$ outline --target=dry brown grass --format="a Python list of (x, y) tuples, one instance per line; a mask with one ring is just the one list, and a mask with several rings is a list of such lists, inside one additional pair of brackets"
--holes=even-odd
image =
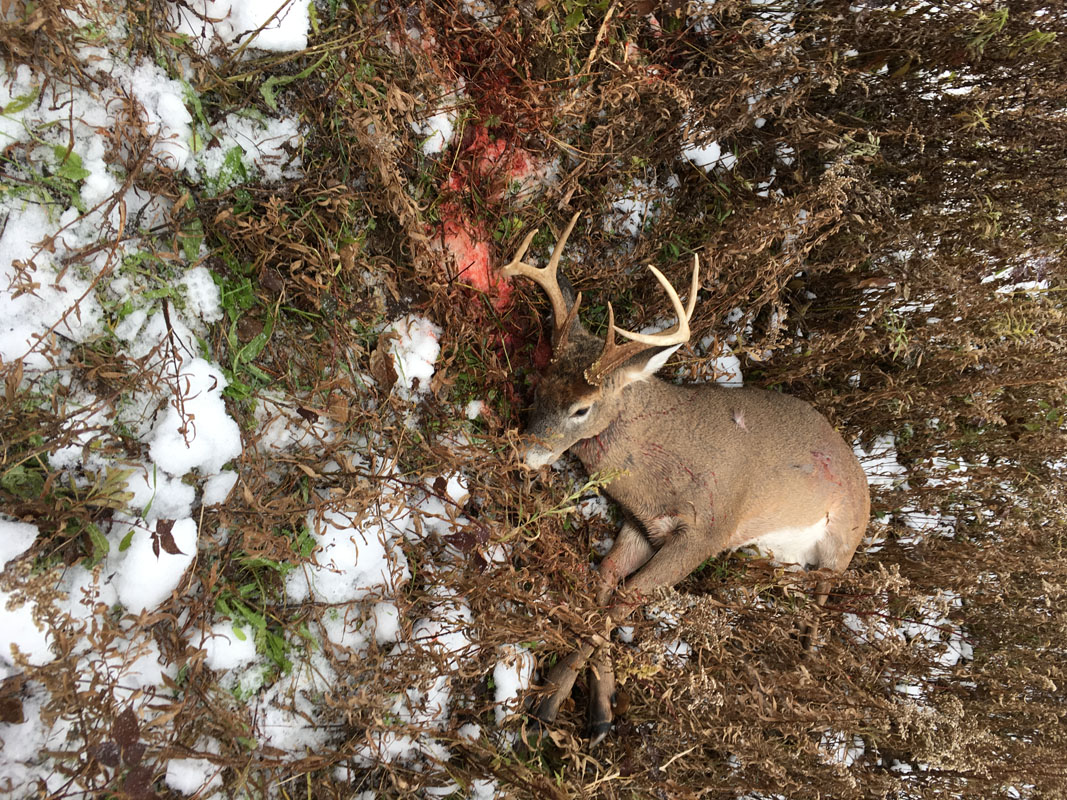
[[(258, 83), (326, 59), (309, 77), (288, 85), (283, 98), (309, 125), (305, 179), (282, 186), (242, 187), (176, 207), (173, 233), (198, 220), (212, 249), (211, 270), (251, 291), (249, 306), (219, 325), (210, 344), (222, 364), (269, 328), (248, 395), (231, 402), (246, 434), (238, 488), (226, 506), (203, 513), (195, 592), (141, 620), (165, 655), (184, 666), (176, 698), (158, 700), (166, 724), (132, 729), (112, 685), (75, 678), (74, 632), (59, 641), (60, 660), (26, 672), (52, 693), (48, 714), (78, 720), (87, 759), (61, 763), (106, 796), (148, 797), (141, 773), (158, 779), (168, 759), (198, 755), (226, 768), (227, 795), (415, 797), (442, 776), (389, 763), (337, 773), (375, 730), (405, 730), (383, 712), (398, 693), (449, 667), (420, 649), (382, 669), (384, 650), (352, 662), (327, 654), (340, 683), (320, 700), (336, 732), (334, 748), (299, 759), (248, 746), (250, 713), (187, 646), (186, 632), (212, 619), (218, 598), (250, 583), (273, 631), (297, 636), (331, 609), (284, 604), (278, 572), (250, 566), (252, 558), (290, 564), (308, 507), (329, 501), (370, 508), (383, 491), (375, 468), (324, 469), (364, 437), (389, 444), (372, 456), (398, 462), (397, 492), (460, 468), (470, 482), (464, 529), (408, 547), (412, 563), (433, 562), (449, 545), (467, 560), (442, 579), (470, 605), (478, 648), (453, 669), (454, 718), (435, 737), (454, 753), (440, 768), (459, 784), (494, 776), (507, 796), (539, 798), (932, 797), (1059, 797), (1067, 790), (1064, 726), (1064, 496), (1062, 491), (1065, 399), (1064, 164), (1067, 26), (1052, 14), (1039, 22), (1060, 39), (1028, 53), (1034, 3), (1011, 3), (1007, 26), (979, 49), (980, 12), (948, 9), (933, 19), (834, 2), (797, 12), (797, 38), (766, 45), (755, 9), (732, 1), (713, 5), (713, 30), (697, 34), (672, 3), (655, 6), (659, 30), (636, 5), (616, 4), (600, 39), (604, 12), (585, 5), (586, 23), (566, 31), (564, 6), (513, 9), (490, 31), (449, 2), (386, 10), (320, 10), (321, 31), (304, 55), (212, 63), (190, 51), (209, 116), (233, 105), (262, 106)], [(455, 732), (467, 720), (492, 725), (491, 673), (502, 643), (533, 642), (540, 662), (600, 628), (591, 593), (591, 546), (613, 526), (572, 513), (526, 521), (573, 491), (573, 475), (551, 473), (532, 482), (517, 471), (512, 453), (543, 334), (533, 291), (501, 311), (446, 265), (429, 241), (451, 206), (501, 234), (491, 253), (498, 263), (521, 237), (508, 220), (547, 228), (580, 208), (587, 212), (571, 243), (570, 279), (597, 305), (614, 298), (635, 326), (662, 313), (640, 266), (657, 261), (677, 283), (697, 250), (708, 264), (692, 339), (722, 332), (730, 308), (751, 310), (755, 324), (742, 352), (774, 351), (769, 361), (746, 361), (746, 379), (810, 399), (853, 439), (893, 431), (912, 486), (876, 492), (875, 510), (889, 514), (906, 504), (951, 512), (960, 520), (955, 535), (908, 541), (898, 521), (887, 526), (884, 550), (859, 554), (820, 618), (823, 642), (805, 656), (795, 632), (814, 616), (810, 580), (736, 557), (715, 561), (657, 602), (680, 615), (677, 633), (665, 634), (653, 618), (635, 621), (635, 646), (615, 649), (628, 708), (605, 747), (590, 757), (581, 738), (583, 686), (543, 746), (522, 754), (492, 735), (470, 743)], [(92, 554), (88, 525), (105, 526), (122, 492), (74, 493), (43, 457), (78, 432), (64, 427), (63, 397), (41, 398), (12, 365), (3, 365), (8, 386), (0, 422), (4, 476), (29, 476), (0, 490), (4, 512), (37, 522), (44, 536), (35, 564), (72, 564)], [(443, 325), (443, 355), (413, 431), (396, 395), (357, 376), (377, 373), (375, 324), (412, 309)], [(493, 198), (499, 175), (477, 173), (468, 162), (478, 126), (538, 156), (560, 159), (559, 181), (531, 201)], [(45, 2), (24, 23), (4, 25), (4, 58), (77, 77), (73, 29)], [(937, 647), (874, 632), (916, 618), (946, 590), (961, 600), (942, 614), (973, 643), (974, 657), (942, 670)], [(441, 160), (422, 158), (408, 122), (460, 77), (465, 87), (463, 131)], [(272, 457), (255, 448), (263, 424), (252, 414), (268, 385), (280, 412), (331, 427), (336, 436)], [(69, 369), (106, 402), (136, 388), (149, 372), (103, 344), (84, 348)], [(633, 178), (663, 191), (661, 215), (635, 243), (592, 222)], [(678, 159), (684, 120), (709, 129), (740, 158), (734, 171), (708, 174)], [(130, 180), (177, 199), (194, 190), (178, 176), (137, 169), (144, 142), (124, 131)], [(439, 599), (425, 573), (419, 569), (399, 600), (406, 629)], [(132, 11), (131, 46), (151, 52), (162, 44), (156, 3)], [(925, 101), (929, 77), (947, 69), (973, 76), (975, 92)], [(493, 399), (469, 446), (455, 446), (462, 403), (474, 396)], [(827, 763), (826, 732), (862, 738), (866, 753), (849, 767)], [(1016, 280), (1050, 280), (1040, 295), (1002, 295), (982, 277), (1009, 266)], [(757, 195), (782, 143), (796, 151), (791, 167), (777, 162), (779, 201)], [(413, 25), (435, 33), (437, 48), (380, 46)], [(966, 484), (935, 483), (934, 456), (968, 463)], [(671, 666), (664, 645), (677, 634), (693, 648), (685, 666)], [(119, 634), (116, 625), (86, 632), (95, 652), (106, 653)], [(481, 553), (507, 536), (513, 546), (508, 563), (489, 565)], [(0, 689), (7, 710), (18, 704), (21, 682)], [(136, 456), (137, 439), (118, 436), (108, 446)], [(200, 751), (203, 736), (223, 743), (219, 754)], [(460, 194), (447, 185), (456, 174), (470, 178)], [(866, 634), (845, 627), (844, 614), (855, 615)], [(28, 586), (46, 595), (47, 571)], [(789, 312), (785, 328), (772, 325), (773, 312)], [(921, 686), (919, 702), (896, 687)]]

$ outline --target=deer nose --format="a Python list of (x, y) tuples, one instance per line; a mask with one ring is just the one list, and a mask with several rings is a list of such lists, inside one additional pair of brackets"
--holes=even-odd
[(554, 454), (551, 450), (535, 443), (530, 443), (520, 450), (520, 459), (523, 467), (528, 470), (536, 470), (543, 466), (552, 463), (558, 459), (558, 455)]

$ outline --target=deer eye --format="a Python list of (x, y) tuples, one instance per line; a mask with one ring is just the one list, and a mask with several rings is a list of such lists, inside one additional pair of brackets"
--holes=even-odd
[(579, 408), (573, 410), (570, 415), (570, 418), (576, 420), (584, 418), (589, 412), (592, 406), (587, 406)]

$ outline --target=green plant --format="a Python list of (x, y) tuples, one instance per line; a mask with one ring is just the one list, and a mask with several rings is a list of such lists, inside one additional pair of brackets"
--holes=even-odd
[(1009, 17), (1009, 10), (1006, 5), (989, 12), (980, 12), (970, 27), (971, 36), (967, 44), (968, 49), (974, 56), (981, 56), (989, 42), (1004, 29)]
[[(215, 612), (234, 622), (234, 635), (242, 641), (247, 638), (243, 628), (249, 628), (258, 652), (266, 657), (281, 673), (288, 673), (293, 665), (288, 656), (290, 646), (285, 635), (286, 624), (271, 611), (277, 604), (280, 582), (296, 564), (278, 562), (268, 558), (241, 554), (234, 559), (235, 570), (215, 598)], [(314, 538), (303, 528), (291, 538), (294, 551), (302, 558), (306, 558), (314, 547)]]
[(1017, 41), (1014, 47), (1021, 50), (1028, 55), (1033, 55), (1043, 51), (1057, 42), (1057, 32), (1044, 32), (1039, 29), (1035, 29), (1020, 37)]
[(888, 341), (890, 352), (894, 360), (903, 360), (908, 356), (910, 348), (910, 339), (907, 321), (903, 315), (891, 309), (887, 309), (882, 319), (882, 324), (889, 337)]

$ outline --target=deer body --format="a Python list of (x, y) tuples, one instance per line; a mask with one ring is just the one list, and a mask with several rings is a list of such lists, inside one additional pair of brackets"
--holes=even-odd
[[(653, 376), (687, 338), (698, 287), (698, 271), (695, 265), (687, 309), (662, 274), (650, 267), (667, 292), (680, 320), (674, 329), (654, 336), (634, 334), (616, 328), (610, 303), (607, 343), (587, 332), (576, 318), (581, 296), (574, 297), (557, 282), (555, 274), (562, 248), (576, 221), (576, 215), (557, 244), (547, 268), (538, 270), (521, 261), (534, 233), (530, 233), (504, 274), (529, 276), (544, 287), (554, 306), (554, 359), (539, 384), (526, 434), (523, 463), (532, 469), (553, 462), (570, 449), (590, 472), (615, 475), (605, 489), (627, 512), (613, 547), (600, 563), (597, 604), (606, 609), (608, 632), (632, 613), (643, 594), (677, 583), (712, 555), (753, 544), (782, 562), (838, 571), (846, 569), (865, 531), (869, 513), (867, 479), (853, 452), (822, 415), (800, 399), (760, 389), (668, 384)], [(584, 644), (556, 664), (546, 679), (553, 692), (538, 705), (536, 717), (552, 723), (583, 665), (593, 658), (589, 725), (597, 743), (610, 729), (614, 679), (606, 638)], [(824, 603), (830, 584), (819, 582), (817, 601)], [(621, 582), (627, 602), (614, 597)], [(631, 341), (616, 345), (616, 332)]]
[[(579, 440), (571, 448), (590, 473), (620, 472), (606, 490), (640, 526), (654, 548), (661, 546), (668, 536), (701, 530), (703, 558), (752, 544), (781, 562), (839, 570), (846, 567), (866, 523), (866, 505), (861, 505), (850, 515), (850, 497), (866, 492), (866, 479), (852, 452), (822, 416), (803, 401), (789, 396), (752, 388), (727, 388), (714, 385), (676, 386), (653, 378), (624, 388), (620, 414), (596, 435)], [(848, 517), (848, 525), (828, 525), (842, 516)]]

